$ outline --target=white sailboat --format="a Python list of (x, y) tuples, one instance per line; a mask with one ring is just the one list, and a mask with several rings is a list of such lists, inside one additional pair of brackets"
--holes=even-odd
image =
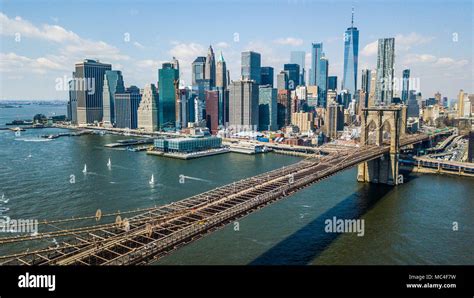
[(110, 170), (112, 165), (111, 163), (111, 159), (109, 157), (108, 161), (107, 166)]
[(153, 185), (154, 183), (154, 176), (153, 173), (149, 182), (150, 185)]
[(87, 165), (85, 164), (82, 172), (85, 174), (87, 173)]

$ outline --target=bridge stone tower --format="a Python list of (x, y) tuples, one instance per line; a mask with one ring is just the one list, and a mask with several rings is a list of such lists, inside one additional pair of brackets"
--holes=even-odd
[(390, 145), (389, 153), (380, 158), (368, 161), (358, 165), (358, 173), (357, 178), (359, 182), (366, 182), (379, 183), (391, 185), (395, 185), (403, 183), (403, 177), (399, 177), (399, 170), (398, 159), (400, 138), (405, 135), (406, 129), (407, 109), (405, 105), (400, 106), (380, 107), (371, 107), (362, 109), (361, 120), (361, 135), (360, 139), (361, 145), (371, 145), (382, 146)]

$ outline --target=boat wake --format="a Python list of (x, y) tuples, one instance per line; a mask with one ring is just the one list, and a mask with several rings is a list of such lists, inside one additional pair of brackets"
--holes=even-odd
[(17, 141), (32, 142), (47, 142), (52, 141), (52, 139), (38, 138), (16, 138), (13, 140)]
[(133, 170), (133, 169), (125, 167), (118, 165), (111, 165), (111, 168), (116, 169), (116, 168), (118, 169), (129, 170)]
[(200, 178), (188, 176), (183, 176), (185, 175), (181, 176), (186, 179), (194, 180), (196, 181), (200, 181), (204, 182), (211, 183), (212, 181)]
[(2, 194), (0, 201), (0, 203), (1, 203), (5, 204), (9, 202), (9, 201), (10, 200), (5, 198), (5, 194)]

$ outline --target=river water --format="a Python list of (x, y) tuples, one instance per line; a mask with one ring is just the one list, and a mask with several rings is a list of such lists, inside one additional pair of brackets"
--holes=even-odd
[[(350, 169), (314, 185), (239, 220), (237, 224), (230, 225), (159, 260), (156, 264), (462, 264), (474, 264), (474, 179), (446, 176), (410, 174), (403, 185), (395, 187), (357, 183), (355, 169)], [(102, 146), (125, 137), (109, 135), (92, 135), (77, 137), (65, 137), (52, 140), (40, 139), (40, 135), (64, 131), (57, 129), (30, 129), (18, 136), (10, 131), (0, 131), (0, 195), (5, 194), (6, 203), (0, 202), (1, 215), (25, 219), (49, 219), (91, 215), (98, 209), (105, 213), (162, 205), (247, 177), (296, 162), (300, 158), (270, 153), (252, 156), (231, 153), (187, 161), (151, 156), (141, 152), (107, 149)], [(33, 105), (20, 108), (0, 109), (0, 126), (15, 119), (30, 119), (37, 113), (48, 115), (65, 114), (65, 106), (46, 106)], [(325, 233), (325, 221), (335, 217), (341, 219), (355, 218), (364, 220), (364, 236), (353, 233)], [(196, 179), (187, 179), (185, 184), (179, 184), (179, 174)], [(148, 182), (153, 173), (156, 184), (151, 188)], [(86, 163), (88, 172), (85, 176), (81, 171)], [(112, 169), (106, 167), (109, 157), (112, 162)], [(70, 183), (71, 175), (75, 177), (75, 183)]]

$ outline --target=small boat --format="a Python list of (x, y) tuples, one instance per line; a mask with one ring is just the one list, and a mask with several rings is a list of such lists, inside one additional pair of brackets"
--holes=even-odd
[(149, 182), (150, 185), (153, 185), (154, 183), (154, 176), (153, 173)]
[(110, 170), (111, 169), (111, 165), (112, 166), (110, 158), (108, 160), (107, 166)]
[(85, 164), (82, 172), (85, 174), (87, 173), (87, 165)]
[(16, 127), (14, 128), (10, 128), (11, 131), (17, 132), (21, 131), (25, 131), (25, 129), (20, 127)]

